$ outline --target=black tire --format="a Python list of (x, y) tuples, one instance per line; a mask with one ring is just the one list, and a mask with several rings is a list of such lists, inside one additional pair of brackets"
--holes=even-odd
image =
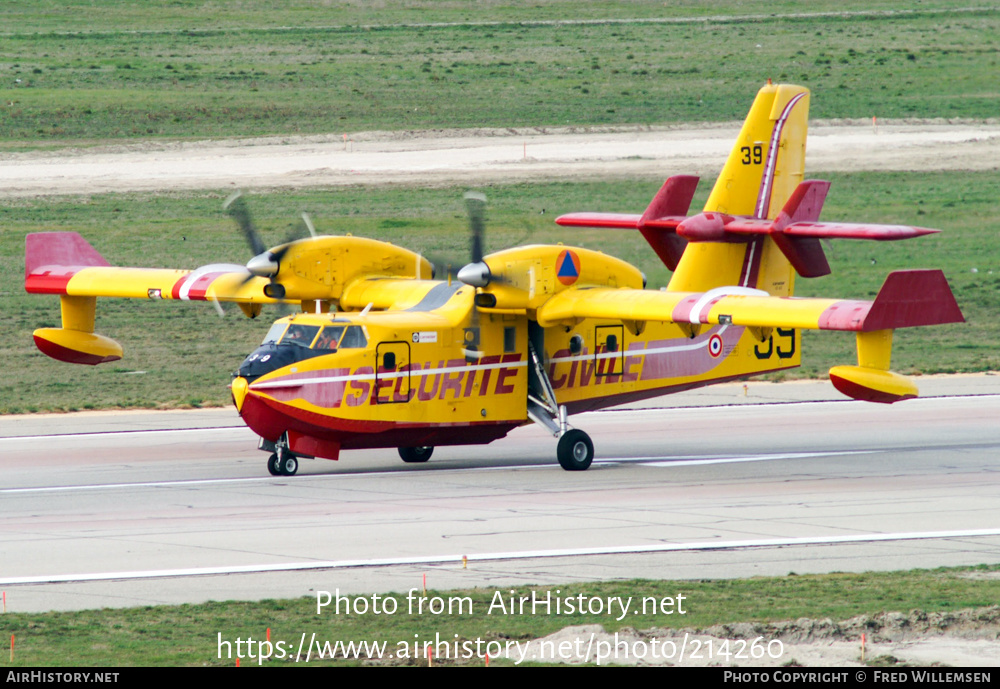
[(287, 452), (283, 452), (278, 467), (281, 474), (287, 476), (293, 476), (297, 471), (299, 464), (298, 458), (293, 454)]
[(423, 463), (428, 461), (432, 455), (434, 448), (431, 446), (424, 446), (422, 447), (402, 447), (398, 448), (399, 455), (404, 462), (409, 463)]
[(279, 461), (277, 453), (272, 453), (267, 461), (267, 468), (271, 476), (278, 476), (282, 474), (279, 468)]
[(578, 429), (573, 429), (568, 431), (560, 437), (557, 447), (557, 456), (560, 464), (566, 471), (582, 471), (588, 469), (592, 462), (594, 455), (594, 449), (592, 441), (586, 433)]

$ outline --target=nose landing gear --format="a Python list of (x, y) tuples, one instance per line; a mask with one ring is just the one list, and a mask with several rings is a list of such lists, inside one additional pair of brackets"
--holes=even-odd
[[(270, 446), (274, 451), (269, 457), (267, 463), (268, 472), (273, 476), (292, 476), (296, 474), (299, 466), (299, 458), (289, 450), (287, 442), (287, 436), (283, 435), (279, 441)], [(262, 438), (261, 443), (262, 450), (265, 442)]]
[(273, 476), (293, 476), (297, 471), (299, 462), (296, 456), (286, 450), (283, 452), (276, 452), (271, 454), (267, 462), (267, 466), (269, 473)]

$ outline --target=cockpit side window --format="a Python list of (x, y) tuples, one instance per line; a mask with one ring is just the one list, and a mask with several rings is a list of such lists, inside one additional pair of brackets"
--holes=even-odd
[(340, 339), (345, 329), (343, 326), (327, 326), (323, 328), (315, 342), (313, 348), (320, 350), (336, 350)]
[(367, 340), (361, 327), (359, 326), (348, 326), (339, 347), (344, 348), (364, 348), (367, 344)]
[(276, 322), (271, 327), (262, 342), (261, 344), (276, 343), (284, 332), (288, 324), (283, 322)]
[(288, 328), (284, 335), (278, 343), (284, 345), (292, 344), (307, 348), (311, 345), (319, 330), (319, 326), (300, 325), (292, 323)]

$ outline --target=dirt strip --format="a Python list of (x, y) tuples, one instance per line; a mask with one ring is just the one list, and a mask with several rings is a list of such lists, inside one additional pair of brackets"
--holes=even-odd
[[(373, 132), (318, 136), (188, 142), (159, 142), (0, 155), (0, 196), (12, 197), (113, 192), (148, 192), (212, 188), (299, 188), (362, 184), (402, 184), (419, 186), (624, 177), (664, 177), (674, 174), (697, 174), (712, 178), (720, 168), (738, 132), (738, 123), (702, 126)], [(1000, 123), (878, 122), (864, 120), (813, 123), (809, 136), (808, 170), (817, 171), (900, 170), (997, 170), (1000, 166)]]

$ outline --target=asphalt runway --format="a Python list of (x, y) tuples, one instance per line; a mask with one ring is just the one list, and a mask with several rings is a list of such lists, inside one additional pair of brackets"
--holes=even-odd
[(11, 611), (58, 610), (218, 600), (313, 596), (317, 590), (363, 593), (407, 590), (423, 583), (437, 589), (638, 578), (709, 578), (815, 572), (877, 570), (1000, 562), (1000, 424), (1000, 376), (921, 380), (924, 393), (944, 395), (887, 406), (840, 400), (828, 383), (728, 385), (664, 399), (680, 407), (613, 410), (570, 418), (593, 437), (598, 459), (588, 472), (565, 473), (554, 460), (555, 440), (530, 425), (487, 447), (438, 448), (428, 465), (404, 465), (392, 450), (345, 452), (340, 462), (305, 461), (296, 477), (268, 477), (254, 438), (231, 410), (160, 413), (145, 412), (5, 417), (0, 424), (5, 469), (0, 479), (0, 583)]

